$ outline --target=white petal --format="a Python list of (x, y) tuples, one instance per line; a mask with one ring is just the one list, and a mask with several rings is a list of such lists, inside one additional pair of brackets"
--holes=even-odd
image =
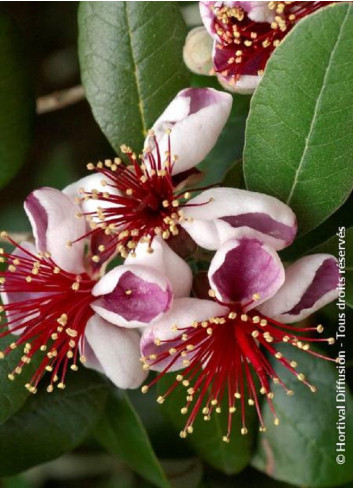
[(260, 22), (258, 23), (265, 22), (270, 23), (275, 20), (276, 13), (274, 9), (271, 10), (268, 6), (268, 2), (262, 1), (244, 1), (242, 2), (238, 2), (241, 7), (246, 11), (249, 18), (255, 22)]
[(220, 83), (225, 89), (234, 93), (238, 93), (243, 95), (248, 94), (252, 94), (255, 90), (260, 82), (263, 76), (253, 75), (241, 75), (236, 81), (233, 77), (228, 77), (217, 74), (217, 77)]
[[(171, 154), (179, 156), (173, 167), (173, 175), (189, 170), (200, 162), (209, 152), (215, 144), (229, 116), (232, 104), (232, 99), (231, 95), (209, 88), (188, 88), (178, 93), (174, 99), (155, 123), (153, 127), (162, 156), (168, 149), (168, 137), (166, 130), (171, 129), (170, 139), (171, 143)], [(154, 150), (154, 140), (148, 136), (144, 145)]]
[(207, 249), (217, 249), (226, 241), (234, 237), (238, 237), (244, 233), (248, 237), (257, 238), (276, 249), (281, 249), (289, 245), (293, 240), (297, 232), (296, 216), (288, 206), (275, 198), (264, 194), (237, 189), (227, 188), (215, 188), (203, 192), (188, 202), (191, 207), (183, 207), (184, 217), (191, 218), (192, 222), (183, 223), (184, 228), (199, 245)]
[[(95, 172), (75, 182), (64, 188), (62, 192), (74, 199), (78, 197), (82, 199), (83, 195), (82, 190), (86, 192), (91, 192), (94, 190), (101, 193), (108, 192), (112, 195), (122, 195), (113, 185), (112, 187), (108, 184), (112, 183), (106, 176), (101, 173)], [(88, 213), (96, 212), (98, 208), (102, 208), (121, 207), (115, 203), (92, 199), (83, 200), (80, 205), (83, 212)], [(102, 181), (106, 181), (108, 185), (102, 185)], [(94, 218), (93, 221), (99, 222), (100, 219)]]
[(325, 254), (317, 254), (304, 257), (295, 262), (286, 269), (285, 274), (285, 282), (274, 297), (261, 306), (259, 310), (265, 315), (283, 323), (289, 323), (299, 321), (305, 318), (314, 312), (338, 297), (338, 290), (339, 274), (336, 258), (331, 255)]
[(38, 251), (49, 251), (55, 263), (61, 268), (69, 272), (76, 273), (82, 273), (84, 270), (83, 262), (84, 244), (84, 240), (80, 240), (71, 247), (66, 246), (69, 241), (73, 242), (85, 234), (86, 224), (84, 219), (76, 216), (79, 211), (78, 207), (69, 197), (58, 190), (48, 187), (44, 187), (33, 192), (26, 198), (24, 207), (31, 223)]
[(142, 369), (140, 361), (140, 337), (137, 331), (130, 330), (112, 325), (97, 315), (95, 315), (88, 321), (85, 332), (85, 338), (102, 368), (106, 376), (118, 387), (124, 389), (130, 388), (131, 389), (136, 388), (142, 383), (146, 376), (146, 374)]
[[(182, 299), (176, 299), (171, 309), (160, 321), (144, 330), (141, 340), (141, 352), (143, 356), (148, 357), (154, 354), (158, 355), (170, 349), (174, 344), (168, 343), (164, 344), (162, 343), (158, 346), (154, 343), (158, 339), (163, 341), (174, 339), (180, 335), (180, 331), (176, 331), (172, 329), (173, 325), (182, 328), (191, 326), (194, 321), (202, 321), (207, 320), (212, 317), (224, 316), (229, 312), (228, 308), (224, 307), (213, 301), (190, 298), (184, 298)], [(153, 366), (151, 370), (162, 370), (169, 364), (170, 358)], [(182, 368), (182, 360), (173, 365), (170, 372)]]
[(188, 264), (173, 251), (163, 239), (158, 237), (153, 240), (152, 245), (153, 253), (148, 252), (149, 246), (147, 243), (140, 243), (136, 249), (136, 257), (129, 256), (125, 261), (125, 265), (143, 265), (150, 266), (166, 276), (172, 285), (173, 294), (175, 298), (184, 297), (188, 297), (190, 294), (192, 286), (192, 272)]
[(168, 311), (171, 305), (173, 296), (170, 284), (166, 277), (156, 270), (151, 267), (140, 265), (123, 265), (115, 268), (102, 277), (92, 290), (92, 294), (98, 298), (95, 302), (91, 304), (92, 309), (108, 321), (119, 326), (129, 328), (144, 327), (157, 320)]
[(199, 4), (202, 21), (204, 25), (208, 32), (213, 38), (218, 39), (218, 36), (216, 32), (214, 23), (215, 17), (215, 15), (212, 7), (218, 2), (204, 1), (200, 1)]
[[(32, 299), (44, 297), (47, 294), (39, 293), (28, 292), (22, 291), (24, 292), (2, 292), (0, 295), (1, 301), (4, 305), (13, 304), (17, 302), (21, 302)], [(27, 322), (34, 318), (38, 317), (39, 313), (36, 313), (29, 315), (21, 320), (16, 320), (16, 315), (18, 318), (18, 314), (14, 314), (7, 310), (6, 315), (8, 321), (12, 321), (8, 326), (9, 331), (15, 335), (20, 335), (24, 332), (25, 328), (13, 330), (22, 324)], [(20, 246), (23, 249), (17, 248), (11, 253), (19, 258), (23, 257), (26, 258), (30, 258), (24, 250), (35, 256), (37, 255), (37, 251), (33, 243), (27, 242), (22, 242)]]

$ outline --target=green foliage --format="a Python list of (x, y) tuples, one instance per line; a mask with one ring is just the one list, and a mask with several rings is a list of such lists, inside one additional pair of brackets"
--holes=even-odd
[(189, 76), (182, 60), (182, 49), (186, 34), (186, 29), (177, 2), (127, 2), (81, 2), (79, 13), (79, 51), (82, 81), (95, 118), (114, 149), (118, 152), (121, 144), (126, 144), (134, 148), (136, 152), (141, 151), (146, 133), (179, 90), (189, 85)]
[[(236, 474), (245, 468), (248, 464), (251, 457), (256, 425), (254, 409), (249, 408), (246, 425), (248, 429), (248, 434), (244, 436), (240, 434), (241, 424), (240, 410), (233, 414), (232, 434), (230, 443), (225, 443), (222, 436), (226, 435), (228, 418), (228, 410), (226, 404), (220, 413), (214, 413), (209, 421), (204, 421), (201, 410), (193, 426), (195, 431), (186, 438), (188, 442), (202, 459), (219, 470), (227, 474)], [(180, 432), (184, 427), (187, 415), (181, 415), (181, 409), (185, 404), (185, 392), (180, 384), (173, 393), (169, 395), (161, 407), (163, 413)], [(161, 379), (158, 384), (158, 390), (161, 395), (165, 393), (175, 380), (175, 374), (170, 374)]]
[(264, 471), (270, 476), (294, 485), (310, 487), (322, 487), (339, 486), (349, 481), (352, 477), (353, 449), (353, 441), (350, 435), (353, 431), (353, 400), (347, 385), (346, 398), (346, 461), (344, 465), (336, 464), (336, 443), (338, 439), (338, 432), (336, 426), (338, 419), (338, 412), (336, 408), (336, 385), (337, 373), (335, 367), (326, 361), (314, 357), (305, 352), (297, 350), (288, 345), (283, 345), (280, 350), (288, 359), (296, 361), (310, 383), (317, 387), (318, 393), (312, 393), (306, 386), (302, 384), (276, 360), (276, 370), (279, 376), (289, 389), (294, 390), (295, 396), (287, 396), (280, 385), (273, 386), (275, 396), (274, 403), (277, 414), (280, 420), (280, 427), (273, 426), (273, 415), (267, 403), (263, 407), (263, 414), (268, 430), (259, 436), (257, 450), (252, 463), (258, 469)]
[(34, 110), (34, 97), (31, 88), (27, 59), (22, 40), (16, 26), (5, 13), (0, 12), (0, 64), (1, 68), (0, 79), (0, 162), (0, 188), (6, 185), (16, 174), (25, 161), (32, 137), (32, 130)]
[[(25, 384), (29, 382), (35, 371), (36, 362), (32, 362), (24, 368), (20, 376), (16, 375), (15, 380), (10, 381), (7, 375), (11, 374), (20, 362), (23, 352), (23, 348), (17, 348), (2, 359), (0, 366), (0, 390), (1, 394), (0, 399), (0, 425), (17, 412), (25, 402), (29, 394), (28, 390), (25, 388)], [(4, 351), (9, 344), (16, 341), (16, 337), (11, 335), (8, 337), (0, 338), (0, 351)]]
[(127, 395), (120, 391), (112, 393), (109, 397), (106, 407), (105, 413), (97, 427), (96, 432), (96, 437), (106, 450), (114, 456), (128, 464), (130, 467), (143, 477), (159, 487), (169, 487), (170, 485), (154, 452), (146, 432)]
[(0, 476), (15, 474), (34, 466), (57, 457), (73, 449), (84, 441), (96, 424), (103, 411), (107, 397), (107, 383), (97, 374), (87, 369), (82, 369), (79, 373), (68, 376), (65, 392), (58, 389), (49, 395), (43, 387), (39, 389), (37, 394), (30, 397), (20, 410), (0, 427)]
[(269, 60), (264, 77), (252, 100), (246, 133), (246, 143), (244, 155), (244, 171), (248, 189), (266, 193), (277, 197), (292, 207), (298, 218), (300, 232), (305, 233), (316, 227), (335, 211), (347, 198), (352, 190), (353, 174), (353, 141), (351, 100), (353, 93), (353, 59), (351, 55), (353, 48), (353, 7), (348, 2), (323, 9), (301, 21), (285, 39)]

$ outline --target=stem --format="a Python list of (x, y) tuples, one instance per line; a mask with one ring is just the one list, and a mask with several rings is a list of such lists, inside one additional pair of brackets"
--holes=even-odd
[(36, 104), (36, 110), (37, 114), (42, 114), (53, 111), (58, 110), (67, 106), (72, 105), (84, 99), (85, 95), (84, 89), (82, 85), (78, 85), (61, 91), (57, 91), (47, 95), (38, 98)]

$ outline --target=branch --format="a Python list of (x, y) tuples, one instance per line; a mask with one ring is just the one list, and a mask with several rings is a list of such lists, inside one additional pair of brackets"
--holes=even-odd
[(53, 111), (58, 110), (67, 106), (72, 105), (84, 99), (85, 95), (84, 89), (81, 84), (74, 87), (60, 91), (54, 92), (51, 94), (44, 96), (38, 98), (36, 104), (36, 110), (37, 114), (42, 114)]
[[(28, 232), (22, 232), (24, 233), (16, 232), (12, 233), (11, 231), (11, 233), (7, 233), (11, 238), (13, 240), (17, 243), (20, 243), (24, 241), (30, 241), (32, 238), (32, 234)], [(0, 243), (8, 243), (8, 239), (7, 238), (2, 236), (0, 232)]]

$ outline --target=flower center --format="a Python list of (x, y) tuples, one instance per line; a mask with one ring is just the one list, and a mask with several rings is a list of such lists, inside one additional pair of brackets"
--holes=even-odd
[(223, 75), (238, 79), (240, 75), (261, 75), (271, 54), (281, 41), (299, 20), (331, 2), (272, 2), (267, 2), (268, 16), (267, 22), (256, 22), (250, 19), (246, 11), (242, 7), (214, 6), (215, 18), (215, 28), (220, 40), (217, 44), (218, 53), (215, 64), (215, 70)]
[[(118, 157), (113, 160), (106, 160), (95, 165), (91, 163), (87, 165), (87, 169), (97, 171), (106, 177), (100, 183), (107, 188), (106, 192), (96, 190), (88, 191), (80, 189), (82, 195), (81, 202), (92, 200), (98, 200), (102, 202), (102, 206), (91, 212), (83, 212), (91, 228), (86, 235), (80, 238), (90, 236), (99, 240), (98, 252), (108, 254), (116, 251), (125, 259), (135, 248), (139, 242), (146, 242), (150, 244), (155, 236), (160, 236), (166, 240), (173, 235), (178, 235), (178, 225), (185, 220), (182, 209), (191, 195), (190, 192), (178, 192), (173, 182), (172, 169), (177, 157), (172, 158), (169, 150), (166, 154), (166, 158), (162, 159), (156, 138), (152, 135), (155, 145), (155, 151), (146, 150), (139, 160), (129, 147), (122, 146), (121, 151), (126, 154), (130, 163), (128, 167)], [(97, 262), (102, 261), (98, 255), (93, 255), (93, 261)]]
[(184, 327), (173, 326), (172, 330), (180, 332), (175, 339), (167, 340), (156, 339), (155, 343), (161, 352), (141, 358), (145, 370), (160, 366), (161, 371), (151, 383), (142, 387), (144, 393), (172, 368), (179, 367), (184, 370), (176, 376), (176, 380), (164, 395), (158, 397), (157, 401), (162, 404), (166, 397), (180, 384), (186, 388), (186, 403), (181, 412), (189, 415), (180, 436), (184, 437), (193, 432), (193, 424), (200, 410), (207, 422), (214, 412), (220, 413), (225, 403), (228, 411), (227, 432), (223, 438), (224, 442), (229, 442), (232, 429), (232, 416), (240, 404), (242, 424), (241, 434), (247, 434), (246, 419), (246, 404), (255, 407), (260, 423), (260, 431), (266, 430), (261, 412), (256, 384), (260, 383), (260, 393), (265, 395), (274, 415), (274, 424), (278, 426), (279, 422), (272, 400), (275, 394), (271, 391), (270, 381), (281, 385), (288, 395), (294, 394), (277, 375), (275, 369), (268, 360), (266, 354), (274, 358), (314, 392), (316, 388), (307, 381), (304, 374), (297, 371), (297, 363), (288, 359), (275, 347), (279, 343), (288, 343), (317, 357), (333, 360), (310, 349), (310, 343), (325, 341), (332, 345), (334, 338), (325, 339), (305, 336), (308, 331), (323, 332), (323, 326), (301, 328), (279, 323), (262, 315), (255, 310), (247, 314), (238, 307), (230, 312), (227, 316), (213, 318)]
[(79, 358), (82, 363), (86, 359), (78, 352), (83, 350), (83, 337), (87, 322), (94, 313), (89, 306), (94, 299), (91, 292), (95, 282), (85, 273), (77, 275), (61, 270), (51, 258), (49, 253), (34, 254), (25, 247), (14, 242), (5, 232), (1, 235), (16, 247), (16, 253), (10, 254), (0, 248), (0, 262), (8, 264), (6, 271), (0, 273), (0, 292), (4, 303), (0, 307), (1, 317), (0, 338), (6, 337), (11, 333), (17, 334), (17, 340), (8, 345), (0, 354), (1, 359), (17, 348), (22, 346), (24, 354), (16, 368), (9, 375), (9, 380), (14, 380), (16, 374), (20, 374), (24, 366), (30, 363), (37, 352), (43, 352), (41, 360), (33, 377), (26, 387), (30, 392), (35, 393), (39, 382), (46, 371), (51, 373), (51, 379), (47, 391), (52, 392), (54, 384), (63, 389), (65, 385), (64, 381), (68, 366), (73, 370), (78, 370), (77, 362)]

